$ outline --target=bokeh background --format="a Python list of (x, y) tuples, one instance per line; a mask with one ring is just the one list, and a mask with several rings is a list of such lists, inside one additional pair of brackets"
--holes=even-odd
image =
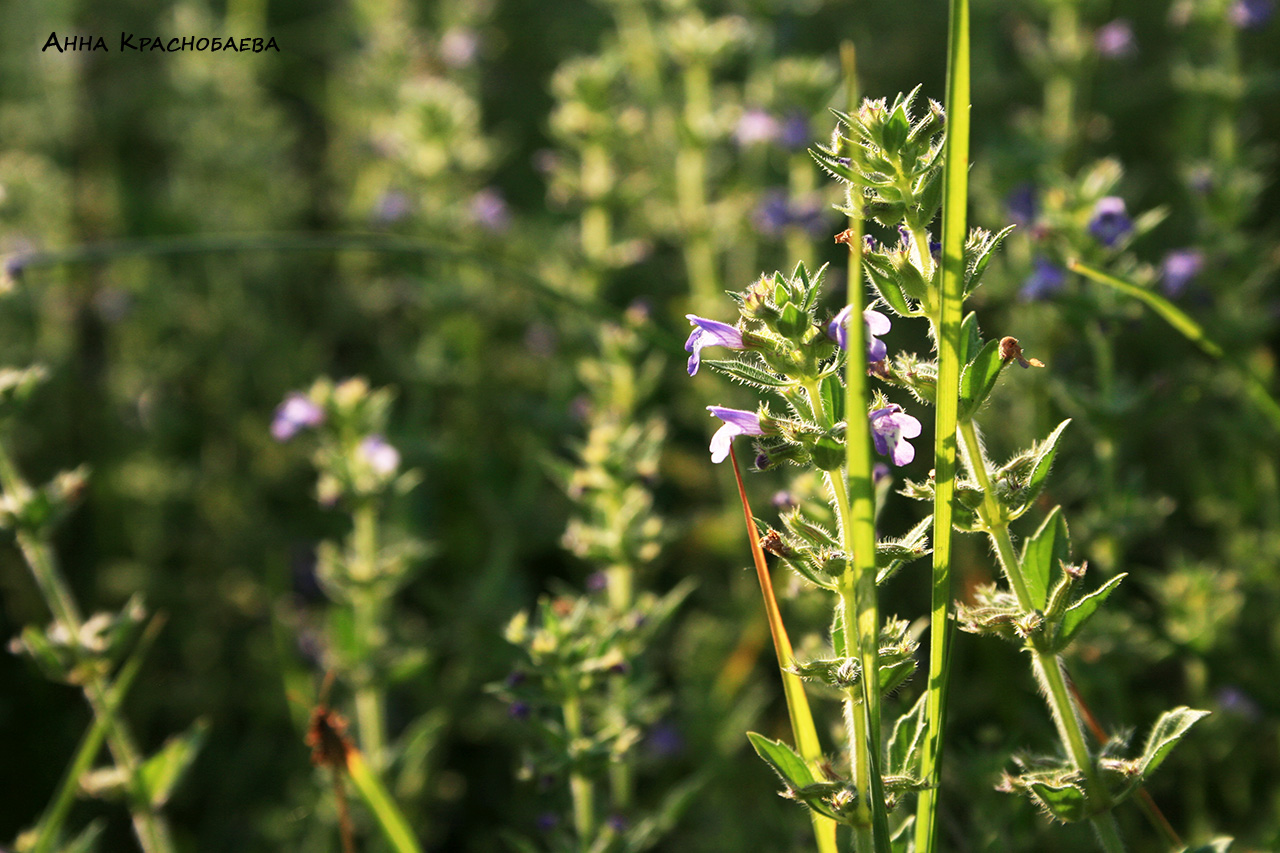
[[(0, 9), (0, 248), (14, 292), (0, 302), (0, 364), (44, 363), (52, 377), (3, 437), (34, 482), (85, 462), (92, 472), (88, 493), (55, 540), (66, 573), (86, 610), (117, 609), (135, 592), (170, 619), (126, 705), (140, 740), (150, 748), (204, 716), (210, 738), (168, 809), (182, 850), (339, 849), (326, 787), (302, 740), (308, 707), (289, 685), (318, 681), (315, 543), (344, 533), (346, 518), (317, 504), (307, 449), (269, 435), (276, 404), (319, 376), (359, 376), (397, 391), (387, 437), (424, 479), (394, 506), (394, 523), (431, 544), (393, 614), (397, 643), (424, 652), (389, 688), (392, 731), (431, 712), (423, 778), (406, 805), (430, 850), (506, 850), (500, 830), (538, 837), (540, 816), (562, 807), (555, 794), (515, 779), (524, 732), (506, 705), (484, 690), (517, 665), (501, 627), (558, 581), (580, 589), (594, 569), (561, 543), (574, 508), (553, 471), (585, 433), (583, 361), (598, 356), (598, 329), (642, 314), (640, 352), (664, 360), (658, 387), (638, 408), (667, 422), (667, 441), (649, 486), (667, 535), (642, 582), (659, 593), (692, 576), (699, 585), (651, 652), (670, 710), (643, 742), (642, 803), (698, 771), (705, 783), (660, 850), (801, 850), (808, 825), (748, 748), (744, 728), (782, 735), (785, 718), (728, 470), (708, 462), (706, 404), (754, 405), (742, 388), (684, 367), (685, 312), (731, 319), (726, 290), (743, 290), (763, 271), (839, 261), (840, 193), (804, 152), (831, 134), (830, 106), (843, 107), (837, 46), (854, 42), (863, 93), (943, 97), (945, 3), (800, 0), (498, 0), (169, 2), (6, 1)], [(1050, 487), (1095, 578), (1132, 573), (1072, 658), (1081, 691), (1108, 729), (1144, 731), (1162, 710), (1182, 703), (1215, 711), (1169, 760), (1151, 793), (1188, 840), (1231, 833), (1244, 850), (1280, 846), (1280, 629), (1280, 437), (1231, 375), (1147, 311), (1059, 270), (1079, 255), (1170, 295), (1234, 355), (1271, 380), (1280, 338), (1280, 192), (1272, 169), (1280, 130), (1279, 30), (1262, 2), (974, 2), (974, 223), (992, 229), (1019, 223), (973, 303), (984, 329), (1014, 336), (1049, 367), (1007, 378), (984, 421), (992, 455), (1008, 455), (1073, 417)], [(1078, 850), (1091, 843), (1084, 828), (1057, 828), (994, 787), (1013, 750), (1049, 751), (1053, 730), (1015, 648), (959, 634), (942, 827), (953, 850)], [(91, 716), (76, 689), (46, 681), (26, 659), (0, 654), (1, 839), (13, 839), (44, 807)], [(9, 538), (0, 547), (0, 636), (50, 617)], [(120, 52), (118, 36), (272, 36), (279, 53)], [(885, 591), (884, 610), (912, 620), (928, 611), (924, 563), (906, 569)], [(1135, 228), (1112, 248), (1090, 238), (1087, 223), (1102, 196), (1124, 197)], [(127, 818), (116, 805), (82, 802), (72, 822), (107, 819), (101, 850), (134, 849)], [(958, 540), (959, 594), (994, 577), (991, 557), (977, 537)], [(824, 631), (821, 605), (797, 583), (786, 590), (793, 636)], [(921, 517), (921, 506), (890, 496), (880, 529), (898, 535)], [(792, 474), (782, 469), (748, 478), (760, 517)], [(50, 34), (103, 36), (109, 52), (41, 51)], [(900, 322), (887, 338), (891, 351), (929, 350), (922, 332)], [(1121, 818), (1135, 850), (1161, 849), (1135, 809)], [(1165, 266), (1179, 250), (1196, 259), (1190, 276)], [(924, 454), (898, 477), (925, 477)], [(830, 272), (833, 306), (844, 280)]]

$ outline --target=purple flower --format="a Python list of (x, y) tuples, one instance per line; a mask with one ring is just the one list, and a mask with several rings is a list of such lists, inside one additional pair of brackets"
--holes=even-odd
[(1188, 285), (1200, 272), (1204, 263), (1203, 253), (1195, 248), (1173, 250), (1166, 255), (1161, 265), (1162, 279), (1162, 288), (1169, 297), (1176, 298), (1182, 294)]
[(555, 813), (549, 812), (544, 812), (536, 817), (535, 824), (539, 831), (546, 833), (552, 832), (559, 825), (559, 817)]
[(296, 392), (291, 392), (276, 410), (270, 430), (274, 439), (281, 442), (288, 441), (300, 432), (317, 426), (324, 421), (325, 413), (320, 407), (303, 394)]
[(731, 325), (717, 321), (699, 317), (692, 314), (685, 315), (694, 328), (686, 342), (685, 350), (691, 353), (688, 363), (688, 372), (690, 376), (696, 375), (699, 367), (701, 350), (707, 346), (724, 346), (734, 349), (744, 349), (745, 347), (741, 333)]
[(611, 814), (606, 822), (607, 826), (615, 833), (622, 833), (628, 828), (629, 824), (625, 816), (618, 813)]
[(783, 123), (779, 132), (778, 141), (781, 146), (790, 150), (801, 150), (807, 147), (811, 138), (811, 131), (807, 119), (800, 112), (792, 112)]
[(1130, 56), (1136, 51), (1132, 24), (1126, 19), (1118, 18), (1098, 28), (1095, 34), (1095, 47), (1099, 56), (1108, 59), (1118, 59)]
[(755, 210), (753, 219), (757, 228), (765, 236), (779, 236), (792, 221), (791, 209), (785, 191), (775, 189), (767, 192)]
[(1229, 13), (1232, 23), (1240, 29), (1255, 30), (1260, 29), (1268, 23), (1274, 13), (1275, 6), (1273, 0), (1238, 0), (1232, 6)]
[(778, 137), (780, 128), (776, 119), (766, 111), (756, 108), (745, 111), (739, 119), (734, 134), (737, 144), (741, 147), (745, 148), (756, 144), (772, 142)]
[(1025, 301), (1036, 301), (1050, 297), (1062, 289), (1066, 282), (1066, 270), (1040, 255), (1035, 259), (1032, 273), (1024, 282), (1020, 291), (1020, 297)]
[(381, 435), (372, 435), (363, 439), (359, 447), (360, 452), (365, 460), (376, 473), (386, 476), (395, 472), (400, 463), (400, 455), (396, 448), (385, 441)]
[[(889, 332), (891, 328), (890, 320), (880, 312), (867, 308), (863, 313), (867, 343), (867, 358), (869, 363), (879, 362), (887, 356), (887, 345), (877, 337)], [(847, 326), (852, 306), (846, 305), (829, 324), (827, 330), (828, 336), (834, 339), (841, 349), (848, 351), (848, 331)]]
[(479, 191), (472, 196), (470, 204), (470, 214), (473, 222), (492, 232), (503, 232), (510, 226), (510, 214), (505, 200), (497, 190), (490, 188), (486, 188)]
[(873, 465), (872, 474), (873, 485), (878, 487), (882, 481), (891, 478), (891, 472), (889, 466), (878, 462)]
[(1006, 207), (1010, 218), (1012, 222), (1021, 226), (1028, 225), (1034, 222), (1038, 215), (1038, 193), (1034, 184), (1028, 183), (1022, 183), (1015, 187), (1006, 198)]
[(375, 225), (389, 225), (397, 223), (409, 216), (412, 212), (413, 204), (408, 195), (398, 190), (388, 190), (379, 197), (375, 205), (372, 216)]
[(878, 453), (890, 456), (895, 465), (902, 466), (911, 462), (915, 455), (915, 449), (905, 440), (917, 437), (921, 434), (921, 423), (914, 417), (905, 413), (901, 406), (892, 404), (869, 413), (874, 445)]
[(1099, 200), (1095, 206), (1093, 216), (1088, 225), (1088, 232), (1106, 247), (1111, 248), (1123, 237), (1132, 231), (1133, 224), (1127, 213), (1125, 202), (1121, 197), (1109, 196)]
[(521, 701), (515, 701), (509, 706), (508, 713), (511, 718), (522, 721), (530, 718), (532, 714), (532, 708), (528, 703)]
[(747, 411), (715, 406), (706, 407), (714, 416), (725, 422), (714, 435), (710, 444), (712, 463), (720, 463), (729, 455), (732, 440), (739, 435), (764, 435), (759, 418), (756, 413)]

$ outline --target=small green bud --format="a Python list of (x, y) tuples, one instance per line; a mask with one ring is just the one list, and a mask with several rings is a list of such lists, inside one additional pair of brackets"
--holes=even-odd
[(830, 434), (820, 436), (810, 450), (810, 454), (814, 464), (822, 470), (833, 471), (838, 469), (846, 462), (846, 451), (843, 441)]

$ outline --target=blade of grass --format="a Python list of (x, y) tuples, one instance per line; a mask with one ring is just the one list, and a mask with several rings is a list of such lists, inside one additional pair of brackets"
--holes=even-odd
[(921, 752), (921, 772), (928, 787), (918, 796), (914, 846), (918, 853), (932, 853), (936, 840), (937, 809), (950, 659), (950, 642), (952, 508), (956, 467), (962, 309), (970, 126), (970, 24), (968, 0), (950, 0), (946, 110), (948, 127), (944, 151), (943, 248), (940, 302), (936, 326), (939, 355), (935, 418), (935, 495), (933, 511), (930, 658), (928, 682), (927, 729)]
[(1210, 357), (1223, 361), (1231, 366), (1244, 381), (1250, 398), (1258, 409), (1271, 423), (1276, 430), (1280, 433), (1280, 404), (1269, 392), (1265, 381), (1246, 364), (1229, 354), (1206, 334), (1203, 328), (1180, 309), (1158, 294), (1125, 280), (1073, 260), (1069, 264), (1069, 268), (1091, 280), (1112, 288), (1137, 299), (1151, 308), (1170, 325)]
[[(761, 589), (767, 618), (781, 674), (787, 707), (798, 752), (805, 761), (812, 765), (822, 759), (822, 750), (806, 694), (800, 678), (788, 669), (794, 659), (794, 653), (773, 590), (771, 578), (734, 452), (731, 447), (730, 456), (741, 501), (753, 559)], [(820, 853), (837, 853), (836, 826), (832, 820), (811, 811), (816, 842)]]
[(355, 788), (372, 813), (386, 840), (397, 853), (421, 853), (422, 849), (410, 828), (403, 814), (381, 782), (365, 760), (359, 749), (349, 745), (346, 752), (346, 770)]

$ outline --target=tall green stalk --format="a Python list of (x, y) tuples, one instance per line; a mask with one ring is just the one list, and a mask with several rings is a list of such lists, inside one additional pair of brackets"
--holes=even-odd
[(959, 391), (962, 312), (970, 124), (970, 21), (968, 0), (951, 0), (946, 105), (948, 126), (944, 149), (943, 238), (941, 281), (937, 315), (932, 318), (938, 349), (938, 364), (934, 447), (935, 493), (933, 511), (930, 647), (927, 710), (927, 731), (921, 749), (921, 774), (927, 786), (918, 797), (914, 847), (921, 853), (934, 850), (948, 678), (950, 668), (952, 515), (957, 453), (956, 437)]

